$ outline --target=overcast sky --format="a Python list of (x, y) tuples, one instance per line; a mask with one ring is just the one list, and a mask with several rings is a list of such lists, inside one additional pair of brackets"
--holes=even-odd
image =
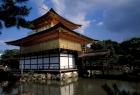
[[(58, 13), (62, 16), (78, 24), (80, 24), (83, 26), (79, 29), (75, 30), (75, 31), (83, 34), (94, 39), (101, 40), (105, 40), (110, 39), (119, 42), (123, 42), (121, 41), (127, 40), (133, 37), (140, 37), (140, 0), (29, 0), (29, 2), (27, 2), (27, 5), (32, 8), (30, 15), (25, 19), (30, 20), (32, 20), (44, 14), (51, 8), (52, 8)], [(23, 37), (27, 36), (27, 33), (32, 30), (22, 29), (16, 29), (14, 26), (13, 28), (5, 29), (0, 30), (3, 32), (0, 36), (0, 50), (16, 48), (18, 48), (13, 46), (8, 46), (4, 44), (5, 41), (14, 40)]]

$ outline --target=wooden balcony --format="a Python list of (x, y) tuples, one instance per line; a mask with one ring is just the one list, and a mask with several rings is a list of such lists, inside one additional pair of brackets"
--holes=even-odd
[[(29, 69), (17, 70), (15, 71), (19, 72), (19, 73), (23, 71), (24, 72), (36, 72), (43, 73), (41, 72), (50, 73), (59, 73), (70, 72), (77, 71), (78, 70), (76, 66), (75, 67), (69, 66), (61, 66), (61, 68), (60, 70), (60, 66), (47, 66), (43, 68), (33, 69)], [(70, 69), (70, 67), (71, 67), (71, 68)]]

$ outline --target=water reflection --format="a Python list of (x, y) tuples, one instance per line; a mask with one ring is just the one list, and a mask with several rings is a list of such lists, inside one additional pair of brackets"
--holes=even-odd
[(0, 95), (15, 95), (19, 92), (17, 88), (18, 88), (18, 84), (17, 86), (16, 82), (10, 81), (4, 81), (0, 82), (0, 88), (1, 86), (0, 91)]
[(65, 84), (62, 85), (61, 83), (57, 82), (52, 82), (49, 84), (36, 84), (38, 83), (30, 84), (22, 84), (20, 87), (21, 93), (32, 92), (33, 94), (34, 95), (73, 95), (74, 89), (74, 87), (76, 83), (74, 82), (70, 83), (65, 85)]
[(101, 87), (106, 91), (107, 95), (140, 95), (140, 93), (139, 93), (136, 91), (132, 92), (124, 90), (125, 89), (121, 90), (119, 88), (116, 84), (116, 83), (112, 85), (112, 88), (110, 87), (106, 84), (105, 84)]
[[(10, 85), (5, 87), (1, 86), (0, 91), (0, 95), (139, 95), (138, 93), (140, 93), (140, 83), (130, 82), (121, 81), (111, 80), (87, 79), (80, 79), (77, 81), (60, 82), (56, 81), (49, 81), (45, 84), (35, 83), (29, 83), (21, 84), (15, 83), (17, 84), (9, 83), (8, 84)], [(114, 91), (118, 92), (122, 91), (127, 92), (129, 92), (129, 94), (127, 93), (120, 94), (116, 93), (114, 93)], [(111, 92), (112, 90), (111, 94), (109, 94), (109, 92), (105, 89), (109, 89)], [(138, 92), (137, 93), (133, 93), (136, 92)]]

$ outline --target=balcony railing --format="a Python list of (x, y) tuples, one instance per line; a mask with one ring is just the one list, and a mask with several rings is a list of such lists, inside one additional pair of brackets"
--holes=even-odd
[(24, 68), (23, 70), (64, 70), (77, 69), (77, 67), (72, 65), (68, 65), (70, 66), (47, 66), (39, 67), (35, 69), (35, 68), (28, 69)]

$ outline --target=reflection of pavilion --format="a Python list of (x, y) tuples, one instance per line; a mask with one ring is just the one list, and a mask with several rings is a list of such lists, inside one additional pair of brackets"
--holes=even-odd
[(32, 95), (73, 95), (74, 89), (74, 88), (76, 84), (74, 81), (74, 83), (70, 83), (65, 85), (60, 85), (57, 80), (57, 83), (53, 83), (49, 84), (45, 85), (47, 84), (34, 84), (36, 83), (30, 84), (25, 84), (21, 85), (20, 89), (21, 91), (21, 93), (33, 93), (30, 95), (34, 94)]

